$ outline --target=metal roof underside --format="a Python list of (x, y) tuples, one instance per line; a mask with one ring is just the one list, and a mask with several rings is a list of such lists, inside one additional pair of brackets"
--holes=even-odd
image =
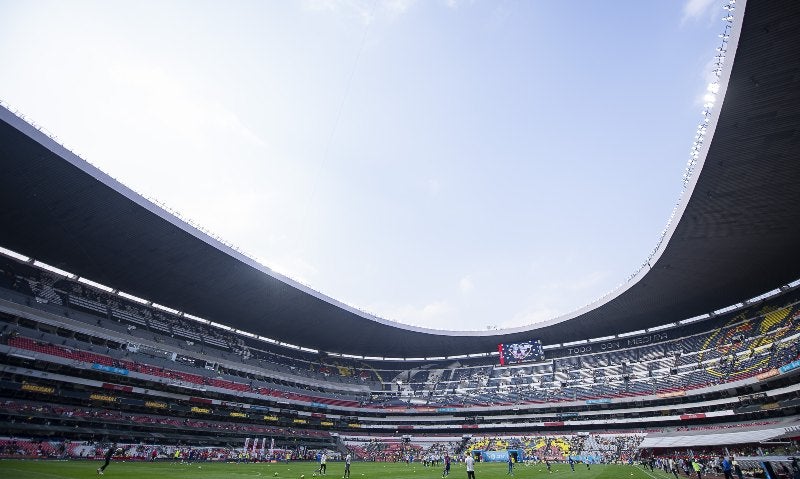
[(561, 323), (504, 334), (500, 332), (428, 332), (374, 320), (263, 269), (158, 208), (82, 161), (5, 110), (0, 133), (0, 245), (73, 273), (190, 314), (292, 344), (333, 352), (382, 357), (430, 357), (494, 351), (497, 343), (540, 338), (548, 345), (652, 327), (706, 313), (741, 301), (800, 278), (800, 22), (800, 1), (748, 1), (729, 83), (706, 159), (684, 212), (656, 263), (637, 282), (604, 304)]

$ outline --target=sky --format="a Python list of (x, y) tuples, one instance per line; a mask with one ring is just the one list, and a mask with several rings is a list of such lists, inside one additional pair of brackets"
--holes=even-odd
[(46, 1), (0, 0), (0, 100), (47, 130), (72, 151), (141, 194), (156, 199), (258, 259), (263, 264), (344, 303), (394, 321), (433, 329), (480, 330), (526, 326), (571, 312), (617, 288), (647, 260), (677, 202), (725, 13), (716, 0), (591, 2), (478, 0), (116, 1)]

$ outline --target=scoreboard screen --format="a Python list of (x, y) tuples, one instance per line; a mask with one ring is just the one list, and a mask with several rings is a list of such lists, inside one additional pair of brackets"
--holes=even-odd
[(526, 362), (539, 361), (544, 360), (544, 354), (542, 348), (541, 340), (532, 340), (524, 342), (505, 344), (499, 344), (498, 346), (500, 365), (515, 364)]

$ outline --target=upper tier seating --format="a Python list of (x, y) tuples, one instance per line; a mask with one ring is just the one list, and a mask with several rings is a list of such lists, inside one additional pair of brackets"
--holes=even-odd
[[(8, 340), (10, 346), (78, 361), (128, 369), (143, 374), (221, 389), (339, 405), (361, 405), (364, 398), (353, 396), (339, 399), (296, 392), (285, 386), (267, 385), (238, 369), (228, 367), (228, 373), (241, 375), (244, 380), (229, 379), (203, 369), (207, 361), (197, 362), (191, 357), (192, 351), (246, 364), (246, 369), (262, 368), (268, 378), (269, 370), (326, 383), (367, 383), (375, 394), (370, 405), (392, 407), (417, 405), (445, 407), (484, 406), (600, 399), (672, 393), (745, 379), (795, 360), (800, 353), (800, 342), (794, 340), (800, 335), (800, 290), (709, 322), (718, 325), (709, 331), (674, 337), (682, 332), (674, 329), (670, 340), (605, 352), (558, 357), (536, 364), (498, 366), (494, 357), (417, 364), (405, 371), (403, 363), (371, 362), (279, 348), (269, 350), (266, 344), (165, 310), (147, 306), (0, 255), (0, 286), (34, 297), (42, 304), (68, 305), (82, 311), (108, 331), (128, 331), (119, 335), (119, 343), (135, 344), (142, 336), (164, 345), (164, 351), (186, 350), (185, 363), (159, 361), (155, 359), (138, 360), (113, 353), (99, 354), (81, 338), (38, 340), (23, 335)], [(396, 382), (404, 384), (399, 394), (386, 394), (386, 386), (394, 387)]]

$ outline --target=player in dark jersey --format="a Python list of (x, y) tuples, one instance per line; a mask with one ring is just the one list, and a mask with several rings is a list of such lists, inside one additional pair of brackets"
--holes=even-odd
[[(105, 463), (101, 467), (97, 469), (97, 474), (102, 475), (104, 474), (104, 471), (109, 464), (114, 454), (118, 452), (118, 448), (116, 443), (112, 443), (105, 455)], [(122, 448), (119, 448), (120, 453)]]

